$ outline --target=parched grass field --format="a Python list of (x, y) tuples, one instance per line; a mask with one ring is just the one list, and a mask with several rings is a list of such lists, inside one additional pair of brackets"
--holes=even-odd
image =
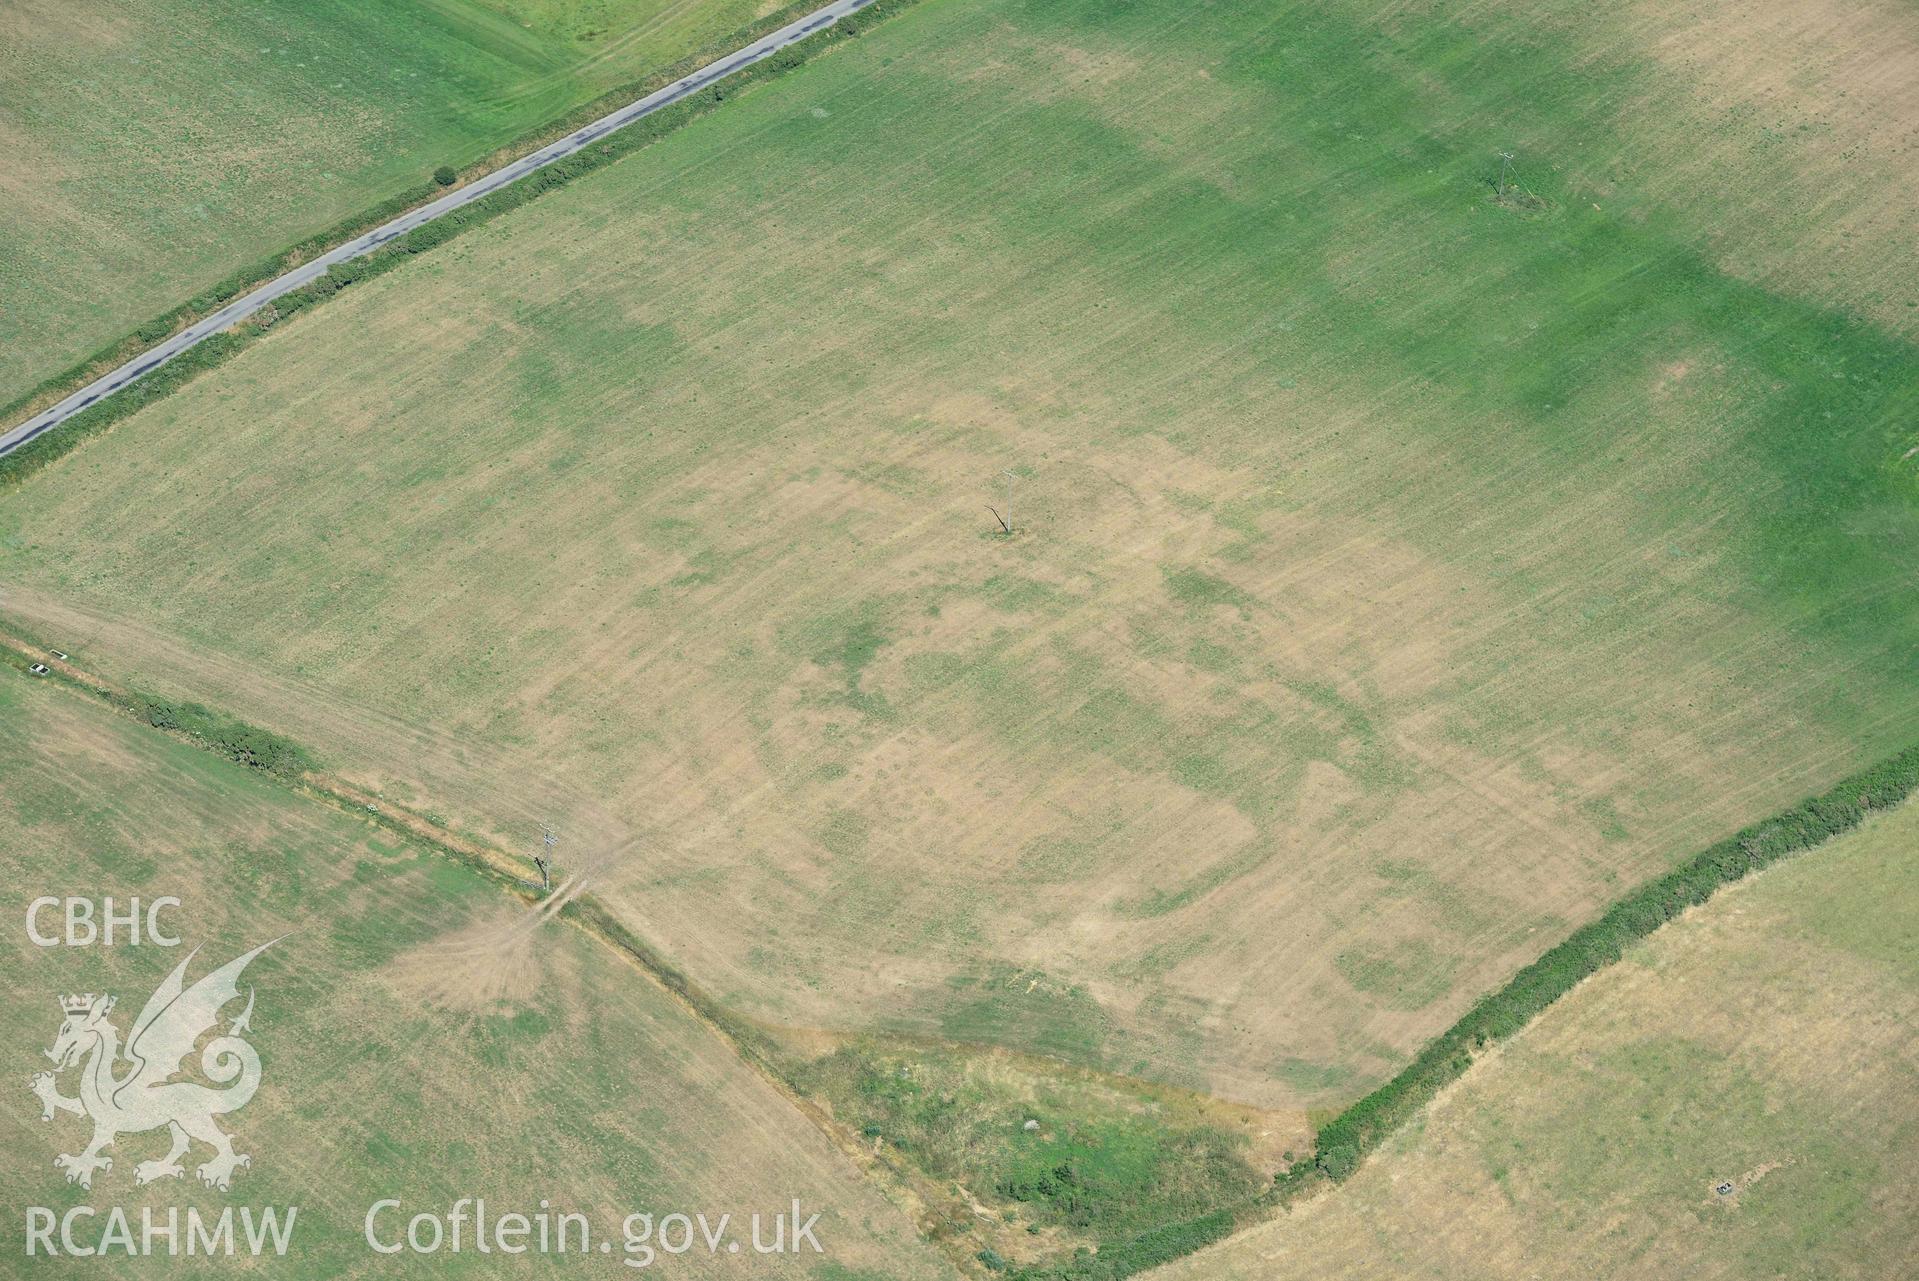
[[(536, 920), (498, 887), (367, 822), (294, 796), (278, 784), (9, 668), (0, 668), (0, 860), (9, 926), (0, 941), (8, 982), (0, 1007), (8, 1097), (0, 1113), (0, 1194), (9, 1208), (9, 1251), (22, 1252), (25, 1206), (99, 1208), (125, 1209), (138, 1236), (141, 1207), (195, 1206), (212, 1218), (227, 1206), (298, 1206), (291, 1249), (269, 1269), (298, 1277), (551, 1275), (560, 1268), (621, 1271), (621, 1221), (631, 1212), (732, 1214), (739, 1229), (797, 1198), (824, 1215), (817, 1231), (825, 1253), (795, 1257), (660, 1255), (660, 1264), (685, 1275), (936, 1278), (953, 1273), (817, 1128), (661, 990), (575, 927)], [(201, 947), (188, 979), (285, 933), (243, 976), (256, 995), (251, 1039), (265, 1066), (259, 1093), (222, 1123), (253, 1162), (223, 1194), (187, 1177), (135, 1188), (135, 1163), (165, 1154), (165, 1133), (122, 1136), (89, 1192), (67, 1185), (52, 1156), (83, 1147), (91, 1128), (66, 1113), (45, 1124), (26, 1085), (61, 1026), (60, 994), (111, 991), (123, 1032), (156, 986), (192, 947)], [(377, 1199), (401, 1198), (407, 1211), (444, 1214), (460, 1196), (485, 1196), (493, 1213), (537, 1213), (541, 1199), (585, 1214), (615, 1252), (588, 1260), (473, 1253), (420, 1256), (375, 1254), (362, 1239), (362, 1218)], [(183, 946), (33, 947), (22, 925), (34, 897), (180, 897), (163, 918)], [(244, 1260), (130, 1259), (116, 1253), (90, 1262), (103, 1276), (206, 1275), (247, 1266)], [(396, 1222), (391, 1211), (377, 1222), (384, 1239)], [(40, 925), (59, 933), (55, 910)]]
[[(1469, 1004), (1639, 879), (1914, 739), (1919, 361), (1908, 335), (1903, 153), (1802, 144), (1797, 123), (1839, 130), (1907, 105), (1904, 80), (1808, 79), (1760, 114), (1671, 57), (1669, 13), (1575, 5), (1220, 5), (933, 0), (610, 168), (343, 295), (0, 497), (0, 576), (7, 618), (100, 671), (213, 704), (292, 736), (349, 779), (526, 850), (547, 821), (631, 927), (721, 1000), (763, 1021), (1004, 1045), (1284, 1111), (1335, 1106), (1385, 1078)], [(1803, 186), (1860, 213), (1843, 271), (1820, 274), (1788, 251), (1829, 226)], [(1696, 8), (1694, 26), (1723, 34), (1747, 8)], [(1514, 150), (1520, 193), (1498, 199), (1496, 150)], [(1904, 56), (1889, 36), (1848, 56)], [(1010, 468), (1012, 538), (997, 530)]]
[(216, 0), (184, 6), (147, 0), (16, 0), (0, 10), (0, 348), (0, 405), (240, 269), (425, 180), (436, 165), (462, 166), (570, 109), (682, 58), (778, 6), (759, 0), (405, 0), (401, 4), (348, 0)]
[(1516, 1039), (1476, 1065), (1418, 1124), (1401, 1132), (1348, 1183), (1229, 1243), (1152, 1275), (1165, 1281), (1287, 1281), (1291, 1278), (1733, 1278), (1803, 1276), (1866, 1281), (1906, 1274), (1919, 1249), (1919, 1066), (1911, 1037), (1919, 1015), (1919, 805), (1909, 803), (1846, 836), (1721, 894), (1632, 950), (1623, 962), (1583, 984)]

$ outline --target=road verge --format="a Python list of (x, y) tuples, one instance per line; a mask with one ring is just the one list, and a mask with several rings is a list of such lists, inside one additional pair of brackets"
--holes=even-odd
[[(71, 448), (71, 443), (51, 443), (65, 437), (81, 438), (123, 415), (102, 412), (116, 402), (153, 384), (154, 377), (228, 334), (245, 337), (246, 321), (263, 306), (270, 311), (306, 288), (289, 288), (269, 302), (234, 302), (274, 288), (289, 275), (310, 275), (314, 257), (348, 257), (326, 273), (384, 251), (355, 246), (357, 241), (387, 242), (400, 232), (369, 236), (369, 230), (396, 223), (434, 225), (479, 208), (511, 188), (501, 187), (467, 205), (434, 214), (429, 205), (463, 198), (474, 183), (498, 182), (504, 170), (525, 170), (539, 150), (475, 174), (467, 184), (447, 191), (430, 182), (339, 225), (268, 262), (239, 273), (24, 396), (0, 414), (0, 422), (11, 421), (17, 409), (34, 413), (0, 436), (0, 487)], [(693, 65), (705, 52), (649, 79), (665, 81), (650, 94), (611, 113), (622, 119), (610, 125), (604, 113), (560, 134), (560, 143), (583, 133), (594, 134), (592, 148), (544, 162), (513, 182), (517, 188), (545, 176), (539, 190), (552, 189), (552, 170), (570, 167), (562, 182), (609, 161), (649, 143), (722, 101), (726, 92), (735, 92), (800, 64), (819, 49), (863, 32), (913, 0), (855, 0), (859, 8), (828, 14), (845, 1), (815, 9), (802, 0), (745, 29), (740, 35), (760, 34), (711, 61)], [(758, 53), (743, 66), (727, 65), (790, 26), (789, 42)], [(220, 320), (223, 312), (233, 312), (235, 323), (194, 338), (183, 347), (181, 334)], [(689, 83), (696, 89), (665, 105), (642, 107), (648, 99)], [(192, 365), (195, 371), (232, 353), (222, 352)], [(88, 393), (77, 409), (66, 409), (64, 401)], [(604, 96), (589, 109), (598, 111), (610, 100)], [(539, 132), (541, 136), (560, 131), (557, 123)], [(516, 201), (494, 207), (496, 213), (517, 205)], [(347, 238), (343, 244), (331, 239), (336, 231)], [(313, 300), (294, 300), (295, 310)], [(6, 465), (25, 454), (22, 465)], [(611, 101), (624, 102), (624, 90)]]

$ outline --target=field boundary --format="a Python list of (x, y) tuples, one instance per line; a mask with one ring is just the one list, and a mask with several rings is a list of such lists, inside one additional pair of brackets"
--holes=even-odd
[[(786, 1074), (780, 1043), (757, 1023), (736, 1015), (659, 953), (587, 891), (567, 895), (555, 915), (614, 953), (722, 1042), (804, 1116), (911, 1220), (923, 1239), (961, 1272), (1000, 1272), (1010, 1281), (1058, 1277), (1117, 1281), (1198, 1250), (1260, 1220), (1264, 1203), (1258, 1196), (1217, 1207), (1194, 1219), (1165, 1224), (1073, 1261), (1026, 1268), (986, 1261), (989, 1251), (975, 1251), (963, 1224), (949, 1217), (924, 1190), (926, 1175), (864, 1142)], [(88, 698), (141, 725), (256, 772), (295, 795), (356, 818), (463, 867), (530, 907), (546, 900), (530, 859), (454, 832), (411, 811), (375, 797), (328, 775), (302, 746), (275, 733), (197, 704), (166, 700), (111, 682), (54, 653), (11, 621), (0, 621), (0, 664), (24, 674), (34, 662), (48, 666), (44, 680), (73, 695)]]
[[(1517, 1036), (1581, 982), (1623, 959), (1641, 941), (1730, 885), (1822, 844), (1907, 799), (1919, 786), (1919, 746), (1913, 746), (1707, 846), (1681, 845), (1665, 868), (1598, 907), (1596, 915), (1490, 990), (1471, 996), (1467, 1012), (1421, 1047), (1391, 1079), (1322, 1120), (1303, 1155), (1246, 1201), (1212, 1201), (1207, 1212), (1085, 1255), (1008, 1268), (980, 1256), (978, 1266), (1027, 1281), (1115, 1281), (1195, 1252), (1259, 1221), (1271, 1221), (1302, 1199), (1338, 1189), (1378, 1150), (1426, 1114), (1446, 1087), (1464, 1077), (1488, 1048)], [(262, 315), (214, 335), (115, 400), (75, 417), (65, 430), (0, 463), (0, 494), (96, 434), (245, 349), (269, 330), (350, 286), (372, 278), (566, 184), (661, 140), (718, 106), (727, 91), (744, 93), (833, 44), (824, 38), (643, 120), (591, 149), (448, 215), (283, 296)], [(379, 804), (308, 763), (293, 744), (192, 704), (163, 704), (121, 691), (108, 699), (119, 712), (270, 775), (278, 782), (487, 874), (525, 902), (539, 899), (526, 860), (448, 830), (416, 813)], [(765, 1076), (864, 1170), (884, 1173), (829, 1110), (793, 1087), (770, 1024), (754, 1024), (696, 985), (595, 896), (561, 904), (558, 911), (666, 990)], [(914, 0), (880, 0), (868, 10), (875, 22), (895, 16)], [(416, 277), (391, 282), (393, 303)], [(57, 663), (62, 680), (87, 679)]]
[[(459, 191), (474, 180), (483, 179), (627, 105), (632, 104), (820, 9), (819, 0), (794, 0), (769, 15), (699, 49), (667, 67), (612, 90), (502, 144), (460, 170), (454, 186), (444, 187), (429, 179), (315, 233), (265, 259), (240, 269), (0, 407), (0, 425), (28, 423), (38, 414), (174, 337), (182, 330), (217, 314), (221, 308), (365, 233)], [(824, 29), (811, 31), (776, 53), (722, 77), (693, 95), (620, 126), (608, 135), (613, 160), (635, 149), (624, 135), (634, 133), (640, 124), (690, 106), (681, 125), (723, 100), (725, 88), (739, 88), (765, 78), (761, 71), (785, 71), (807, 59), (799, 50), (857, 34), (908, 5), (913, 0), (873, 0), (863, 8), (840, 16)], [(67, 429), (115, 398), (110, 391), (95, 405), (71, 415), (58, 425)], [(44, 430), (0, 457), (12, 458), (55, 433)], [(220, 336), (212, 335), (170, 359), (174, 365)], [(553, 161), (521, 183), (567, 162)], [(0, 468), (0, 485), (9, 474)], [(486, 203), (488, 195), (467, 208)]]
[(1442, 1088), (1463, 1076), (1481, 1051), (1518, 1033), (1580, 982), (1621, 959), (1627, 948), (1711, 897), (1719, 889), (1853, 829), (1872, 813), (1892, 809), (1919, 789), (1918, 744), (1846, 778), (1789, 809), (1750, 825), (1693, 855), (1668, 872), (1637, 887), (1477, 1003), (1390, 1081), (1353, 1103), (1318, 1130), (1313, 1154), (1276, 1179), (1272, 1199), (1283, 1205), (1322, 1188), (1345, 1181), (1385, 1139), (1426, 1107)]
[[(1483, 1050), (1518, 1033), (1580, 982), (1623, 958), (1627, 948), (1711, 897), (1717, 890), (1854, 829), (1871, 814), (1891, 809), (1919, 790), (1919, 744), (1848, 776), (1824, 791), (1722, 839), (1629, 893), (1477, 1003), (1390, 1081), (1352, 1104), (1316, 1130), (1313, 1152), (1286, 1169), (1256, 1200), (1221, 1206), (1189, 1220), (1166, 1224), (1100, 1251), (1024, 1268), (943, 1250), (963, 1271), (969, 1263), (1018, 1281), (1119, 1281), (1200, 1251), (1306, 1197), (1329, 1191), (1355, 1174), (1369, 1154), (1469, 1069)], [(383, 804), (324, 774), (298, 743), (196, 704), (171, 703), (113, 685), (51, 654), (10, 622), (0, 624), (0, 661), (20, 671), (37, 661), (51, 668), (44, 679), (108, 705), (122, 715), (263, 774), (294, 792), (361, 818), (474, 871), (529, 904), (541, 901), (529, 860), (454, 833), (407, 810)], [(736, 1017), (589, 895), (582, 892), (563, 903), (557, 915), (615, 952), (723, 1041), (805, 1116), (861, 1171), (879, 1180), (935, 1247), (959, 1239), (927, 1232), (932, 1210), (910, 1174), (883, 1161), (786, 1076), (775, 1039), (749, 1021)]]
[[(58, 657), (11, 622), (0, 622), (0, 664), (26, 676), (30, 664), (43, 663), (50, 669), (42, 679), (167, 736), (256, 771), (293, 794), (354, 817), (461, 866), (530, 907), (545, 901), (531, 860), (446, 829), (411, 811), (381, 801), (325, 774), (302, 747), (281, 736), (197, 704), (169, 702), (113, 683)], [(873, 1178), (936, 1250), (946, 1253), (926, 1222), (933, 1213), (907, 1173), (883, 1161), (812, 1098), (797, 1089), (778, 1065), (779, 1047), (759, 1026), (730, 1012), (613, 915), (589, 892), (568, 896), (555, 915), (615, 954), (723, 1043), (805, 1117), (866, 1177)], [(246, 750), (253, 744), (269, 744), (267, 751)]]

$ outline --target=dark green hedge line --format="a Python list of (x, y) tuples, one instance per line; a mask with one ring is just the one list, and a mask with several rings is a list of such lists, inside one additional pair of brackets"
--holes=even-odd
[(217, 365), (246, 345), (248, 336), (230, 331), (212, 336), (140, 380), (66, 420), (62, 424), (0, 458), (0, 490), (15, 484), (89, 437), (185, 384), (204, 370)]
[(1094, 1252), (1083, 1250), (1065, 1260), (1010, 1271), (1016, 1281), (1118, 1281), (1187, 1255), (1233, 1233), (1239, 1222), (1231, 1209), (1222, 1209), (1192, 1220), (1166, 1225)]
[[(131, 335), (111, 342), (0, 407), (0, 425), (25, 416), (28, 406), (72, 392), (113, 367), (297, 265), (446, 193), (437, 171), (430, 180), (424, 180), (305, 238), (267, 258), (233, 272), (168, 311), (141, 324)], [(488, 158), (527, 153), (674, 81), (817, 8), (820, 0), (795, 0), (763, 18), (705, 46), (673, 64), (613, 90), (495, 148)], [(870, 9), (838, 25), (863, 20)]]
[(300, 747), (282, 736), (213, 711), (198, 704), (173, 702), (137, 694), (113, 699), (149, 725), (186, 736), (207, 749), (235, 763), (294, 781), (311, 768), (311, 761)]
[(779, 1048), (760, 1028), (730, 1012), (640, 938), (599, 901), (587, 894), (569, 899), (562, 907), (560, 915), (578, 922), (629, 957), (728, 1038), (739, 1053), (790, 1084), (790, 1074), (781, 1068)]
[(1919, 746), (1846, 779), (1828, 791), (1715, 844), (1668, 873), (1630, 892), (1597, 920), (1583, 927), (1517, 974), (1504, 988), (1482, 999), (1395, 1078), (1349, 1107), (1317, 1133), (1314, 1161), (1299, 1163), (1276, 1180), (1276, 1195), (1283, 1201), (1316, 1183), (1344, 1180), (1356, 1169), (1364, 1155), (1423, 1108), (1441, 1088), (1464, 1074), (1477, 1049), (1511, 1036), (1581, 980), (1619, 959), (1628, 947), (1724, 886), (1791, 854), (1809, 849), (1858, 825), (1870, 812), (1895, 806), (1919, 787)]

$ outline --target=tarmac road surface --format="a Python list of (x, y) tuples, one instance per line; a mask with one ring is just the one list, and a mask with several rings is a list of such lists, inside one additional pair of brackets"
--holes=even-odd
[(611, 113), (554, 142), (432, 202), (404, 214), (276, 278), (172, 336), (0, 436), (0, 456), (59, 426), (62, 422), (125, 387), (195, 345), (265, 307), (275, 299), (316, 279), (332, 266), (373, 251), (388, 242), (573, 153), (643, 117), (691, 96), (714, 82), (739, 71), (871, 4), (874, 0), (836, 0), (665, 87)]

